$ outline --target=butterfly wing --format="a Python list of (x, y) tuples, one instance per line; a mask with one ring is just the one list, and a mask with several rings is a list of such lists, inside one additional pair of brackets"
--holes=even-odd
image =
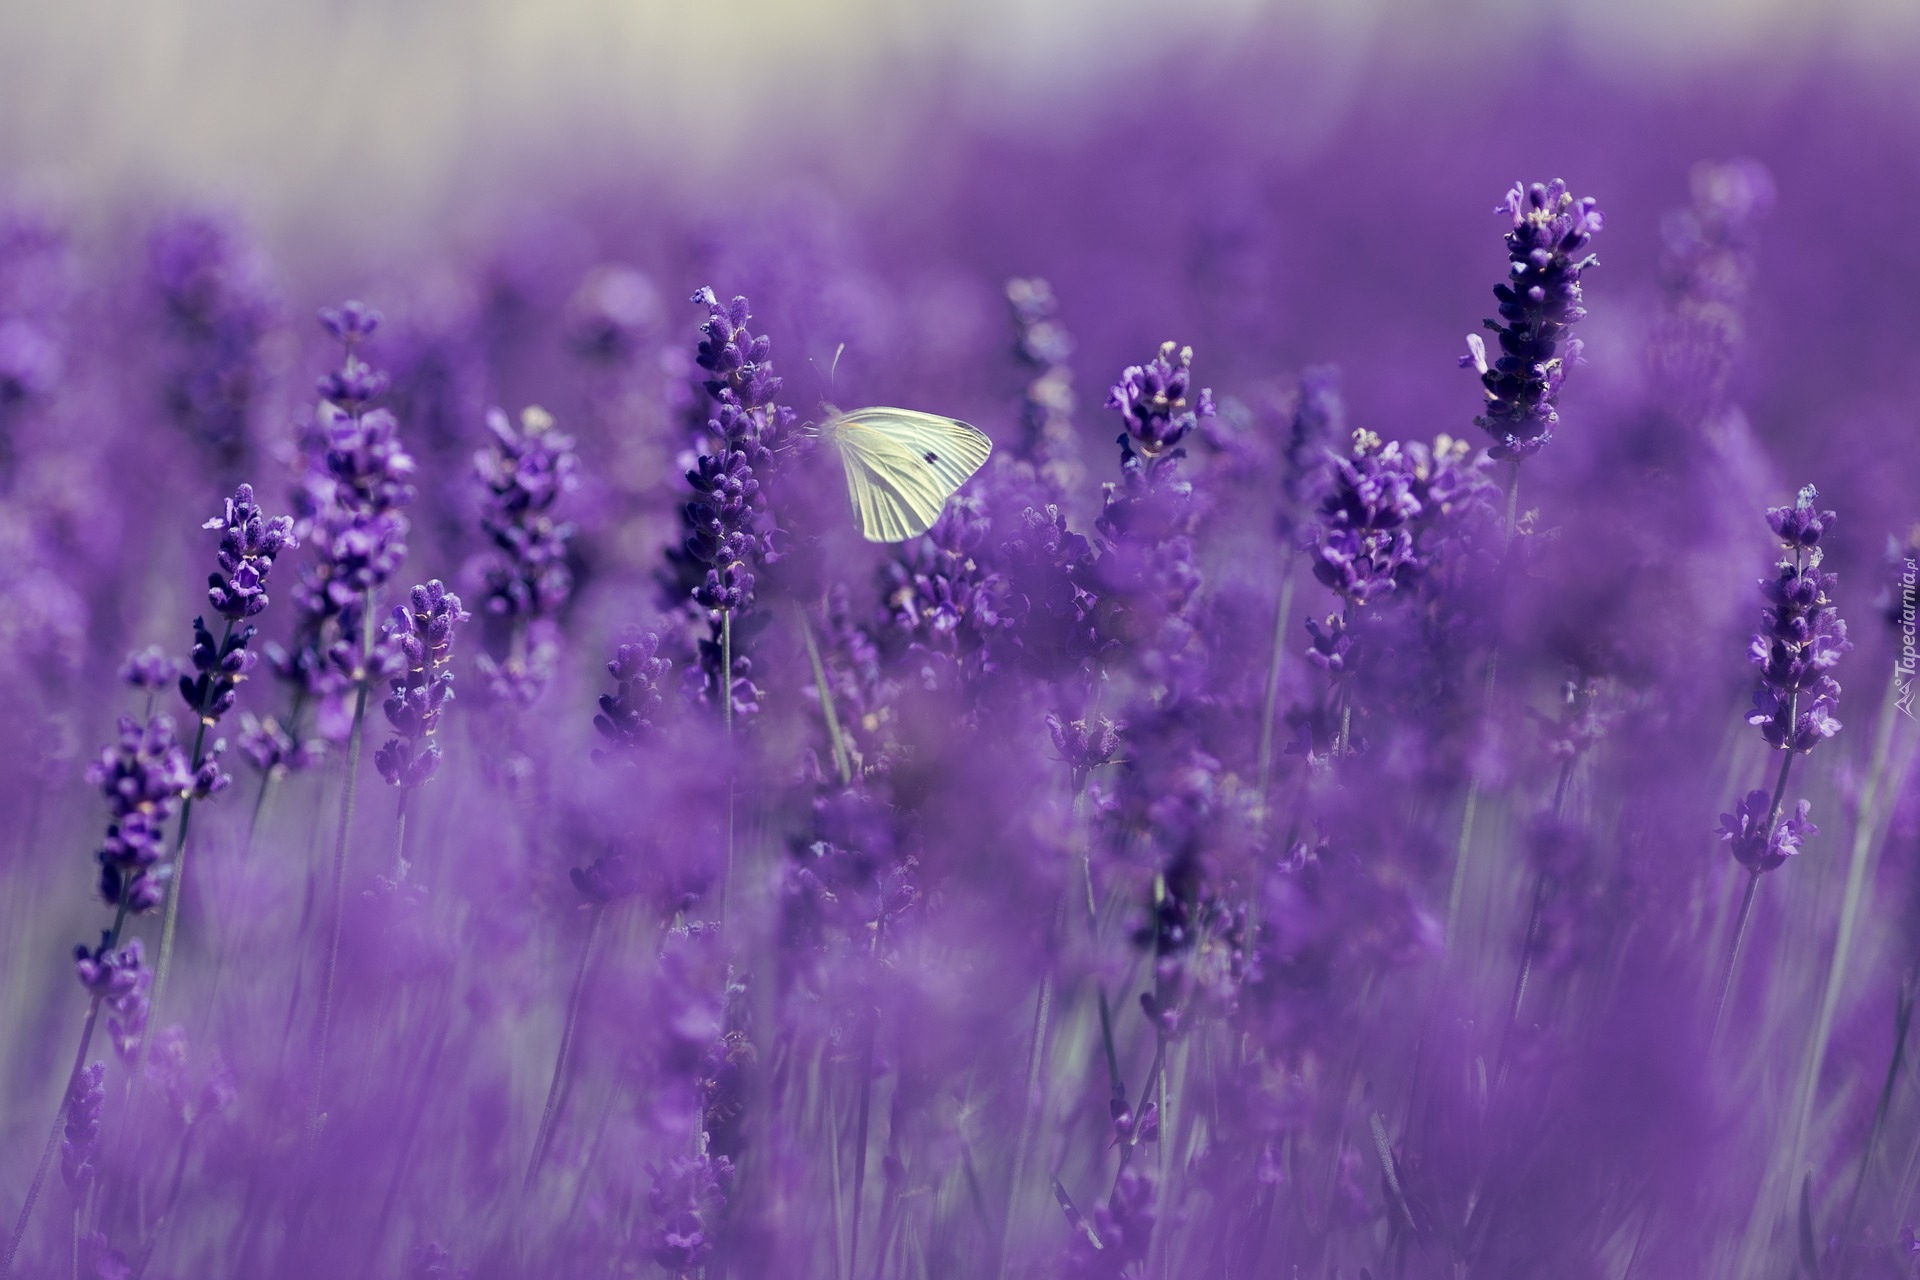
[(846, 471), (850, 497), (867, 541), (900, 542), (927, 532), (938, 519), (948, 500), (991, 456), (991, 439), (977, 429), (957, 420), (911, 410), (877, 406), (840, 415), (828, 425)]

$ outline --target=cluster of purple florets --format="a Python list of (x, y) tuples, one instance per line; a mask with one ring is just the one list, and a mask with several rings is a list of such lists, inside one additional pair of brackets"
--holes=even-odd
[(1604, 223), (1594, 199), (1573, 197), (1562, 181), (1545, 184), (1516, 184), (1496, 212), (1510, 215), (1513, 226), (1506, 239), (1509, 261), (1509, 278), (1495, 288), (1501, 318), (1484, 322), (1497, 337), (1498, 352), (1490, 357), (1480, 336), (1469, 336), (1469, 355), (1461, 361), (1478, 372), (1487, 401), (1476, 422), (1495, 438), (1490, 457), (1517, 463), (1537, 454), (1550, 440), (1558, 420), (1558, 397), (1568, 369), (1579, 361), (1582, 343), (1569, 330), (1587, 314), (1582, 304), (1581, 277), (1598, 259), (1586, 249)]
[(1830, 673), (1840, 657), (1853, 648), (1830, 595), (1838, 579), (1822, 569), (1821, 539), (1836, 520), (1835, 512), (1815, 510), (1813, 486), (1801, 489), (1794, 506), (1770, 509), (1767, 523), (1787, 549), (1774, 578), (1761, 584), (1768, 603), (1761, 630), (1754, 636), (1748, 652), (1761, 673), (1749, 719), (1773, 748), (1805, 753), (1842, 727), (1835, 716), (1840, 687)]
[(452, 642), (457, 625), (470, 619), (459, 598), (436, 579), (412, 588), (407, 605), (395, 607), (382, 630), (392, 666), (398, 667), (382, 709), (394, 733), (375, 755), (376, 768), (389, 784), (406, 789), (416, 788), (432, 776), (440, 761), (441, 748), (436, 736), (445, 707), (453, 700)]

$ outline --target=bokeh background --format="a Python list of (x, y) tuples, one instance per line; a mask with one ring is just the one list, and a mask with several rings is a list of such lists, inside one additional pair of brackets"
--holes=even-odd
[[(78, 999), (64, 954), (102, 925), (90, 885), (102, 811), (80, 772), (130, 698), (105, 676), (137, 645), (182, 646), (211, 541), (198, 525), (243, 476), (285, 511), (316, 374), (339, 358), (310, 317), (352, 296), (386, 313), (377, 349), (422, 488), (405, 578), (474, 582), (473, 456), (486, 406), (544, 405), (582, 442), (575, 594), (555, 680), (529, 724), (539, 782), (582, 774), (609, 641), (652, 617), (661, 550), (677, 537), (699, 285), (751, 296), (794, 406), (904, 402), (966, 418), (1011, 443), (1033, 371), (1015, 359), (1006, 282), (1041, 276), (1059, 301), (1086, 467), (1068, 500), (1076, 528), (1092, 528), (1118, 425), (1099, 405), (1119, 370), (1178, 339), (1234, 427), (1272, 427), (1302, 368), (1339, 365), (1351, 423), (1399, 440), (1470, 437), (1480, 392), (1456, 364), (1504, 266), (1495, 203), (1514, 182), (1563, 178), (1606, 211), (1558, 440), (1525, 481), (1549, 549), (1521, 620), (1536, 694), (1595, 633), (1632, 653), (1619, 676), (1658, 732), (1610, 744), (1615, 819), (1634, 835), (1637, 908), (1613, 939), (1634, 964), (1620, 1021), (1588, 1023), (1552, 1213), (1515, 1192), (1515, 1276), (1594, 1252), (1569, 1232), (1589, 1165), (1699, 1192), (1669, 1219), (1659, 1275), (1741, 1274), (1748, 1258), (1789, 1254), (1800, 1156), (1820, 1165), (1821, 1221), (1834, 1222), (1888, 1054), (1892, 996), (1910, 971), (1920, 824), (1911, 796), (1880, 811), (1891, 826), (1833, 1041), (1797, 1072), (1846, 870), (1836, 834), (1789, 894), (1770, 878), (1755, 933), (1774, 977), (1747, 996), (1752, 1052), (1714, 1076), (1687, 1047), (1697, 1018), (1665, 1007), (1719, 940), (1739, 885), (1710, 828), (1726, 797), (1759, 770), (1743, 653), (1770, 547), (1759, 514), (1810, 481), (1843, 519), (1826, 545), (1859, 644), (1820, 821), (1858, 796), (1889, 649), (1873, 602), (1886, 586), (1885, 542), (1920, 519), (1920, 6), (1901, 0), (1621, 0), (1611, 3), (1445, 0), (729, 3), (73, 0), (0, 6), (0, 387), (9, 432), (0, 505), (6, 840), (0, 846), (0, 1212), (12, 1213), (51, 1115)], [(562, 840), (472, 765), (432, 801), (445, 878), (466, 874), (452, 855), (482, 848), (481, 870), (460, 886), (472, 933), (442, 937), (448, 971), (504, 973), (501, 1006), (473, 1003), (474, 1079), (441, 1093), (444, 1135), (484, 1112), (486, 1158), (444, 1142), (460, 1191), (374, 1243), (393, 1252), (487, 1219), (510, 1188), (558, 1032), (555, 995), (580, 931)], [(1264, 660), (1278, 559), (1266, 509), (1249, 505), (1236, 537), (1208, 552), (1209, 589), (1259, 643), (1221, 637), (1223, 681)], [(1507, 997), (1524, 860), (1514, 852), (1466, 886), (1467, 975), (1446, 998), (1483, 1018)], [(1662, 404), (1661, 325), (1704, 297), (1697, 321), (1731, 363), (1709, 406)], [(1891, 1259), (1920, 1165), (1920, 1143), (1873, 1222), (1875, 1260)], [(972, 989), (952, 998), (1018, 1055), (1023, 1012)], [(239, 1071), (250, 1116), (286, 1112), (265, 1049)], [(828, 558), (845, 582), (870, 584), (885, 556), (844, 532)], [(208, 1181), (240, 1200), (267, 1159), (236, 1141)], [(221, 1256), (227, 1221), (207, 1216), (159, 1267)], [(1731, 243), (1690, 257), (1686, 209), (1727, 211)], [(198, 833), (217, 857), (241, 845), (241, 817), (224, 813)], [(1039, 1195), (1032, 1258), (1049, 1257), (1061, 1228)], [(348, 982), (380, 992), (387, 954), (370, 948)], [(1447, 877), (1423, 864), (1420, 911), (1439, 916)], [(493, 822), (525, 836), (509, 853), (465, 837)], [(210, 902), (247, 902), (248, 884), (210, 873)], [(1819, 1085), (1820, 1123), (1780, 1140)], [(331, 1192), (353, 1210), (359, 1174), (343, 1162)], [(645, 1018), (604, 1011), (606, 1044)], [(187, 900), (187, 937), (222, 917)], [(593, 1098), (623, 1097), (607, 1057)], [(281, 1274), (336, 1274), (317, 1252)], [(1296, 662), (1286, 697), (1319, 689)], [(1894, 1129), (1920, 1133), (1904, 1093)], [(204, 942), (186, 970), (219, 972)], [(1609, 1248), (1637, 1248), (1621, 1215)], [(1676, 279), (1703, 260), (1724, 279)], [(1032, 720), (1032, 758), (1056, 761)]]

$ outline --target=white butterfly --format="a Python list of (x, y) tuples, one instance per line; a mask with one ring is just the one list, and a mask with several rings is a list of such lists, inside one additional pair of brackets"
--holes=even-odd
[(932, 414), (898, 408), (876, 407), (832, 413), (817, 432), (835, 447), (843, 463), (851, 501), (866, 540), (895, 544), (926, 533), (938, 519), (950, 497), (980, 469), (991, 455), (992, 441), (985, 433), (964, 422)]

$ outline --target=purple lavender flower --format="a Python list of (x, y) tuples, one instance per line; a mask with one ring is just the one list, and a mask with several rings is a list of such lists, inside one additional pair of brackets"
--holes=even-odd
[(662, 688), (672, 665), (669, 659), (658, 655), (659, 635), (648, 631), (631, 642), (620, 645), (607, 668), (616, 683), (615, 692), (599, 698), (600, 711), (592, 719), (595, 730), (616, 749), (630, 751), (651, 734), (663, 702)]
[(1768, 524), (1791, 553), (1780, 561), (1775, 578), (1761, 584), (1770, 605), (1749, 647), (1749, 657), (1762, 670), (1748, 722), (1759, 727), (1770, 746), (1803, 754), (1840, 729), (1834, 714), (1841, 686), (1828, 673), (1852, 646), (1830, 597), (1837, 580), (1834, 574), (1822, 573), (1820, 539), (1836, 519), (1835, 512), (1814, 510), (1815, 489), (1809, 485), (1800, 490), (1794, 506), (1769, 509)]
[(231, 621), (245, 620), (263, 611), (269, 602), (265, 592), (267, 577), (278, 554), (297, 545), (290, 516), (268, 518), (255, 502), (252, 486), (242, 483), (226, 502), (225, 514), (207, 521), (202, 528), (223, 531), (218, 556), (220, 572), (209, 578), (209, 599), (215, 610)]
[(165, 404), (177, 424), (212, 456), (222, 473), (239, 472), (247, 457), (251, 422), (264, 380), (264, 343), (273, 326), (278, 303), (262, 257), (237, 224), (215, 216), (192, 214), (166, 221), (153, 229), (147, 244), (149, 282), (163, 310), (169, 339), (163, 383)]
[(1022, 395), (1021, 416), (1025, 428), (1024, 451), (1052, 487), (1053, 496), (1076, 490), (1083, 474), (1073, 419), (1075, 399), (1070, 361), (1073, 350), (1072, 337), (1059, 318), (1059, 303), (1046, 279), (1010, 279), (1004, 288), (1016, 325), (1016, 352), (1032, 374)]
[(1020, 512), (1020, 522), (1003, 542), (999, 553), (1008, 578), (1009, 642), (1029, 673), (1046, 680), (1058, 680), (1070, 674), (1084, 672), (1103, 647), (1098, 618), (1099, 595), (1093, 578), (1094, 552), (1087, 538), (1070, 530), (1064, 511), (1051, 503), (1043, 509), (1028, 507)]
[(357, 358), (358, 347), (379, 328), (380, 314), (357, 302), (321, 312), (321, 324), (345, 349), (342, 367), (323, 377), (318, 387), (323, 399), (314, 412), (305, 443), (309, 466), (300, 491), (298, 526), (315, 555), (303, 568), (296, 594), (298, 617), (294, 650), (276, 654), (275, 664), (282, 677), (299, 682), (305, 695), (322, 700), (322, 731), (332, 736), (345, 730), (340, 707), (348, 687), (363, 677), (370, 655), (364, 652), (367, 604), (404, 561), (409, 523), (403, 511), (416, 495), (410, 480), (415, 465), (398, 438), (398, 423), (389, 411), (367, 408), (386, 388), (386, 378)]
[(1065, 721), (1057, 714), (1050, 713), (1045, 719), (1056, 750), (1075, 775), (1077, 786), (1092, 770), (1111, 762), (1119, 748), (1121, 727), (1105, 717)]
[(542, 409), (533, 406), (523, 411), (517, 430), (499, 408), (488, 411), (486, 425), (493, 438), (488, 449), (475, 454), (475, 471), (488, 494), (480, 522), (501, 556), (489, 569), (484, 606), (489, 612), (511, 616), (551, 616), (564, 605), (573, 585), (566, 559), (573, 526), (553, 521), (551, 513), (556, 502), (576, 485), (577, 457), (570, 437), (553, 429), (553, 418)]
[(1192, 348), (1164, 342), (1155, 358), (1144, 365), (1127, 367), (1110, 391), (1106, 406), (1121, 413), (1128, 425), (1127, 434), (1132, 448), (1152, 459), (1173, 448), (1214, 411), (1211, 389), (1202, 389), (1192, 406), (1186, 401), (1191, 379)]
[(882, 570), (882, 591), (893, 630), (922, 661), (922, 682), (929, 688), (942, 685), (949, 670), (961, 681), (974, 681), (992, 668), (997, 635), (1008, 625), (1005, 578), (983, 565), (991, 529), (979, 500), (956, 494), (925, 537), (908, 543)]
[(181, 675), (181, 664), (157, 645), (150, 645), (145, 649), (130, 653), (120, 668), (119, 677), (122, 682), (133, 688), (150, 693), (174, 686)]
[(589, 271), (567, 303), (564, 326), (570, 348), (595, 362), (615, 363), (631, 360), (660, 326), (664, 313), (662, 296), (650, 277), (635, 268), (616, 264), (604, 264)]
[(490, 409), (485, 420), (493, 441), (475, 456), (475, 471), (486, 493), (479, 523), (494, 544), (484, 567), (485, 584), (482, 607), (489, 619), (504, 624), (491, 627), (489, 640), (502, 657), (483, 652), (477, 664), (495, 700), (530, 704), (551, 677), (556, 648), (550, 636), (553, 621), (572, 595), (573, 575), (567, 559), (574, 526), (553, 519), (555, 503), (576, 485), (577, 460), (570, 437), (553, 429), (552, 417), (539, 408), (527, 408), (517, 430), (499, 409)]
[(1671, 211), (1661, 220), (1661, 267), (1667, 290), (1666, 306), (1649, 343), (1650, 367), (1659, 382), (1661, 396), (1682, 422), (1696, 423), (1709, 418), (1725, 403), (1727, 385), (1744, 336), (1743, 308), (1755, 280), (1759, 225), (1771, 210), (1775, 196), (1774, 181), (1765, 167), (1752, 159), (1703, 161), (1694, 165), (1690, 175), (1692, 201), (1687, 208)]
[(92, 950), (78, 945), (74, 951), (76, 975), (89, 996), (109, 1012), (109, 1031), (121, 1060), (131, 1063), (145, 1034), (150, 1005), (148, 995), (154, 975), (145, 965), (142, 940), (135, 938), (116, 951), (111, 946), (111, 934), (103, 932), (101, 944)]
[(77, 1200), (84, 1197), (95, 1175), (92, 1159), (99, 1136), (102, 1110), (105, 1098), (105, 1062), (95, 1062), (84, 1068), (67, 1097), (60, 1148), (61, 1173), (63, 1181)]
[(1598, 258), (1584, 251), (1604, 222), (1594, 200), (1572, 198), (1565, 183), (1556, 179), (1551, 184), (1515, 185), (1495, 212), (1510, 214), (1514, 228), (1505, 236), (1509, 260), (1509, 279), (1495, 288), (1501, 319), (1483, 322), (1499, 338), (1500, 354), (1490, 362), (1485, 344), (1477, 334), (1468, 336), (1469, 353), (1459, 363), (1477, 370), (1485, 392), (1486, 410), (1474, 421), (1495, 437), (1490, 457), (1518, 462), (1534, 455), (1549, 441), (1558, 422), (1557, 399), (1568, 368), (1579, 361), (1581, 343), (1568, 332), (1586, 313), (1581, 304), (1581, 276)]
[(747, 330), (750, 312), (743, 296), (722, 307), (711, 288), (702, 288), (691, 299), (709, 310), (696, 360), (711, 375), (703, 384), (715, 404), (715, 416), (707, 423), (717, 451), (702, 453), (687, 478), (696, 496), (682, 508), (686, 531), (680, 561), (699, 576), (691, 590), (692, 600), (709, 615), (709, 638), (699, 646), (704, 694), (713, 702), (725, 697), (728, 712), (756, 707), (757, 695), (738, 667), (725, 673), (732, 618), (752, 605), (756, 570), (774, 555), (774, 530), (766, 513), (762, 478), (771, 468), (775, 452), (791, 435), (796, 417), (791, 409), (774, 402), (782, 384), (771, 368), (769, 338)]
[(186, 755), (176, 739), (172, 719), (159, 714), (144, 723), (126, 715), (120, 719), (118, 744), (105, 750), (86, 773), (88, 782), (100, 788), (108, 800), (110, 818), (105, 840), (97, 854), (101, 869), (99, 887), (106, 903), (137, 913), (154, 909), (164, 898), (163, 874), (154, 870), (166, 857), (165, 827), (196, 780)]
[(1094, 1208), (1082, 1230), (1077, 1233), (1061, 1261), (1061, 1274), (1069, 1280), (1123, 1280), (1145, 1263), (1156, 1222), (1154, 1209), (1155, 1193), (1152, 1181), (1140, 1170), (1130, 1166), (1120, 1174), (1108, 1199)]
[(1340, 388), (1340, 370), (1333, 366), (1317, 366), (1303, 370), (1290, 407), (1283, 477), (1284, 499), (1278, 510), (1278, 531), (1284, 544), (1294, 544), (1321, 495), (1326, 477), (1325, 458), (1338, 442), (1347, 440), (1345, 403)]
[(716, 1234), (734, 1178), (734, 1168), (728, 1157), (703, 1154), (691, 1157), (675, 1157), (664, 1170), (654, 1170), (654, 1185), (647, 1202), (654, 1221), (647, 1234), (649, 1257), (668, 1271), (681, 1275), (703, 1265), (712, 1255)]
[(1800, 800), (1793, 815), (1779, 822), (1769, 831), (1768, 820), (1772, 813), (1772, 797), (1766, 790), (1757, 789), (1749, 792), (1738, 804), (1735, 813), (1721, 813), (1718, 835), (1730, 845), (1730, 851), (1740, 864), (1756, 874), (1776, 869), (1800, 850), (1805, 837), (1818, 834), (1819, 830), (1809, 819), (1810, 803), (1804, 799)]
[(375, 754), (375, 766), (388, 784), (407, 789), (417, 787), (433, 776), (442, 752), (435, 736), (446, 705), (453, 700), (452, 641), (456, 625), (469, 619), (458, 596), (448, 592), (438, 579), (412, 588), (408, 606), (397, 606), (383, 629), (387, 644), (397, 650), (404, 670), (393, 679), (383, 709), (395, 733)]
[(257, 717), (249, 712), (242, 712), (236, 741), (241, 751), (262, 774), (283, 776), (304, 770), (324, 756), (326, 747), (325, 739), (298, 737), (275, 716)]
[[(250, 647), (257, 630), (251, 625), (235, 625), (262, 612), (269, 601), (265, 589), (275, 557), (295, 543), (290, 517), (266, 518), (254, 501), (251, 486), (242, 484), (227, 502), (224, 516), (208, 521), (203, 528), (223, 530), (218, 559), (221, 572), (209, 576), (209, 600), (227, 623), (217, 639), (199, 616), (194, 619), (194, 641), (189, 654), (193, 674), (178, 677), (181, 696), (202, 727), (195, 740), (203, 740), (205, 728), (213, 726), (234, 706), (240, 686), (258, 659)], [(223, 790), (230, 780), (217, 764), (225, 742), (216, 741), (210, 750), (191, 763), (197, 775), (192, 793), (198, 798)]]
[(1417, 562), (1410, 523), (1423, 509), (1413, 490), (1415, 479), (1410, 459), (1397, 442), (1382, 444), (1379, 437), (1363, 430), (1355, 432), (1352, 457), (1330, 456), (1331, 486), (1319, 509), (1312, 559), (1316, 579), (1355, 607), (1362, 607), (1393, 593), (1416, 570)]

